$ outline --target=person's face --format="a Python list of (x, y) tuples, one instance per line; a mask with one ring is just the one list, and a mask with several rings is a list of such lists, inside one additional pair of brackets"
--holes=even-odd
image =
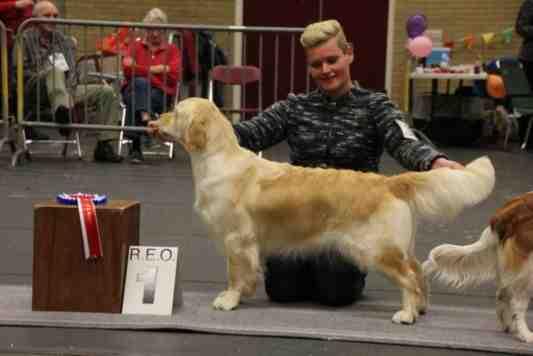
[(319, 46), (305, 50), (307, 62), (310, 74), (317, 86), (323, 90), (328, 95), (332, 97), (338, 97), (348, 92), (352, 86), (350, 71), (350, 65), (353, 61), (353, 51), (351, 47), (347, 48), (344, 52), (338, 45), (335, 36)]
[[(42, 8), (37, 17), (47, 18), (51, 19), (58, 18), (59, 14), (58, 10), (55, 6), (51, 5)], [(50, 32), (54, 30), (55, 28), (55, 24), (47, 23), (41, 23), (40, 26), (41, 30), (46, 32)]]
[(165, 31), (162, 29), (157, 29), (151, 28), (153, 29), (147, 29), (146, 32), (146, 41), (152, 45), (154, 46), (158, 46), (162, 43)]

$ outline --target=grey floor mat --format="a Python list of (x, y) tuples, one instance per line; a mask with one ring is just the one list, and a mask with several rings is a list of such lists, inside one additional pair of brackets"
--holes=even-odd
[[(344, 308), (321, 308), (314, 305), (298, 305), (284, 306), (271, 303), (262, 297), (245, 301), (238, 309), (231, 312), (214, 311), (210, 305), (217, 291), (184, 291), (184, 305), (168, 317), (112, 314), (55, 312), (31, 312), (31, 286), (2, 285), (0, 289), (0, 325), (19, 326), (36, 326), (151, 330), (156, 329), (185, 330), (225, 334), (295, 337), (334, 340), (339, 340), (463, 349), (533, 355), (533, 346), (519, 342), (499, 330), (493, 309), (463, 308), (438, 305), (433, 305), (427, 315), (421, 316), (416, 324), (411, 326), (396, 325), (391, 322), (392, 314), (398, 309), (398, 304), (369, 298), (353, 306)], [(533, 320), (530, 312), (529, 318), (530, 324)]]

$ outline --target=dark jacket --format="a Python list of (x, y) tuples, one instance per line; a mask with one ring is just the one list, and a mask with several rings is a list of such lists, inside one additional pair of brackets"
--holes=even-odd
[(525, 0), (522, 4), (517, 17), (515, 27), (516, 31), (523, 39), (521, 48), (519, 54), (519, 59), (526, 61), (533, 61), (533, 0)]
[(69, 67), (66, 78), (67, 78), (66, 84), (68, 89), (72, 92), (78, 83), (78, 75), (76, 71), (76, 47), (72, 38), (66, 36), (57, 30), (50, 33), (47, 37), (43, 37), (42, 33), (35, 27), (27, 29), (23, 34), (24, 58), (24, 76), (26, 84), (41, 76), (42, 73), (46, 72), (52, 64), (50, 56), (55, 53), (62, 53)]
[(403, 121), (403, 113), (396, 108), (385, 94), (372, 92), (356, 86), (347, 94), (333, 101), (319, 89), (307, 94), (296, 95), (290, 94), (287, 99), (276, 103), (251, 120), (241, 121), (233, 126), (242, 146), (255, 151), (264, 150), (286, 139), (290, 147), (290, 160), (292, 164), (310, 167), (328, 167), (377, 172), (381, 156), (385, 148), (401, 165), (410, 170), (429, 170), (433, 161), (437, 158), (446, 156), (427, 145), (417, 140)]

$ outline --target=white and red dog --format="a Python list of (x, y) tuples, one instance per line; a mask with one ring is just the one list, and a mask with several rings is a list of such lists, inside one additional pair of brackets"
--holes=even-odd
[(533, 334), (529, 329), (526, 322), (526, 318), (530, 297), (533, 291), (533, 191), (514, 198), (497, 211), (477, 242), (469, 245), (461, 246), (447, 244), (436, 247), (431, 251), (428, 259), (423, 265), (426, 275), (434, 274), (437, 278), (450, 285), (459, 288), (479, 284), (485, 281), (495, 279), (497, 284), (496, 303), (496, 310), (499, 321), (504, 331), (509, 332), (519, 339), (526, 342), (533, 342)]
[(393, 316), (393, 322), (411, 324), (427, 307), (427, 288), (421, 267), (414, 254), (415, 233), (417, 217), (439, 220), (452, 218), (465, 208), (477, 204), (491, 194), (495, 181), (494, 168), (488, 158), (479, 158), (459, 171), (445, 168), (424, 172), (412, 172), (389, 177), (376, 174), (334, 169), (306, 168), (266, 160), (247, 150), (240, 147), (231, 125), (214, 104), (204, 99), (190, 98), (180, 102), (173, 112), (165, 114), (150, 125), (155, 135), (165, 140), (179, 141), (190, 155), (195, 185), (195, 208), (208, 226), (212, 238), (222, 241), (227, 259), (228, 287), (212, 302), (215, 309), (230, 310), (238, 306), (241, 296), (251, 296), (255, 291), (258, 274), (261, 270), (261, 257), (273, 252), (299, 253), (303, 254), (323, 248), (335, 248), (352, 260), (363, 270), (374, 268), (382, 272), (402, 290), (402, 309)]

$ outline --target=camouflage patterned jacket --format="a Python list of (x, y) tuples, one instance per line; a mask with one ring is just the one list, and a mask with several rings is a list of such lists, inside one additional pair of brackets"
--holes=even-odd
[(275, 103), (269, 108), (250, 120), (242, 121), (233, 125), (241, 146), (257, 152), (268, 148), (286, 139), (290, 148), (290, 160), (292, 164), (311, 167), (328, 167), (377, 172), (384, 149), (404, 167), (409, 170), (429, 170), (433, 161), (439, 157), (446, 157), (444, 154), (417, 140), (403, 120), (403, 115), (384, 94), (372, 92), (356, 86), (347, 94), (334, 100), (325, 95), (320, 89), (307, 94), (296, 95), (290, 94), (286, 100)]

